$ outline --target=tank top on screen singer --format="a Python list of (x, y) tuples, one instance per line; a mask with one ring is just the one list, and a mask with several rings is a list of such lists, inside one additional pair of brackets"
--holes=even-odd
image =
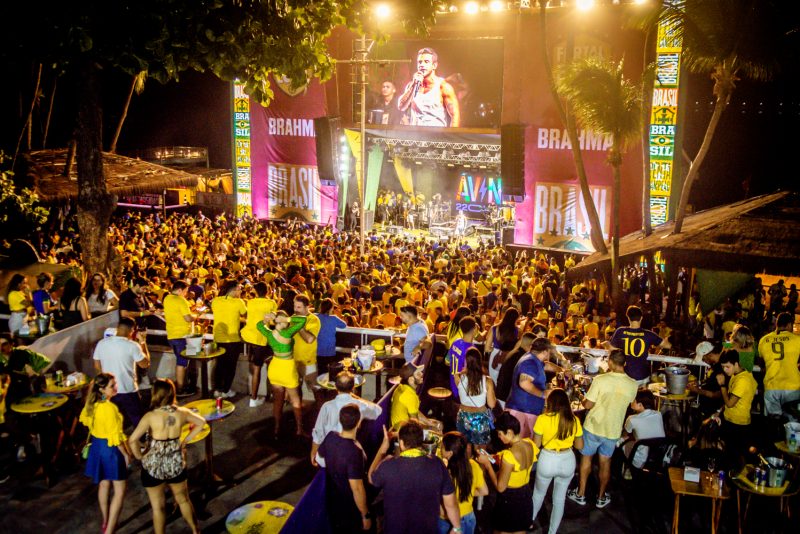
[(443, 102), (441, 87), (442, 80), (437, 77), (434, 82), (434, 84), (428, 92), (423, 92), (421, 88), (413, 99), (411, 110), (411, 124), (414, 125), (447, 127), (447, 114)]

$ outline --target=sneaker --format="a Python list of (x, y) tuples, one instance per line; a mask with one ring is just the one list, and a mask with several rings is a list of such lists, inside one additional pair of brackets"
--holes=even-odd
[(609, 505), (611, 501), (610, 494), (606, 491), (600, 498), (599, 496), (596, 502), (596, 506), (599, 510)]
[(586, 497), (578, 494), (578, 488), (568, 491), (567, 497), (574, 502), (582, 506), (586, 504)]
[(191, 396), (195, 394), (195, 390), (193, 388), (185, 387), (179, 390), (178, 390), (176, 395), (178, 398), (182, 398)]
[(232, 390), (227, 391), (229, 392), (223, 393), (220, 395), (224, 398), (231, 398), (235, 397), (236, 393)]
[(250, 408), (254, 408), (262, 405), (266, 402), (264, 398), (260, 398), (252, 399), (252, 397), (249, 401), (249, 406)]

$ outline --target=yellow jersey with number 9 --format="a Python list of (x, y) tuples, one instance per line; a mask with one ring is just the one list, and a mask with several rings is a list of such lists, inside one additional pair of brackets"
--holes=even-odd
[(765, 390), (800, 390), (800, 372), (798, 368), (798, 357), (800, 357), (800, 336), (790, 332), (774, 332), (764, 336), (760, 341), (758, 347), (759, 354), (764, 358), (766, 369), (764, 380)]

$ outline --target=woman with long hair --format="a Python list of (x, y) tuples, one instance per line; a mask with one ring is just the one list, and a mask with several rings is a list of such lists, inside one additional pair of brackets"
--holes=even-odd
[(508, 412), (503, 412), (495, 421), (495, 429), (500, 440), (507, 448), (494, 457), (498, 472), (487, 454), (478, 454), (477, 461), (484, 469), (485, 474), (497, 491), (497, 500), (492, 513), (492, 524), (495, 533), (525, 533), (531, 522), (533, 508), (530, 484), (530, 474), (538, 453), (538, 448), (530, 438), (523, 438), (520, 433), (520, 421)]
[[(284, 400), (288, 396), (293, 410), (297, 428), (296, 435), (303, 435), (302, 416), (302, 401), (300, 391), (300, 380), (293, 355), (294, 341), (293, 336), (305, 326), (307, 317), (294, 315), (290, 318), (284, 310), (278, 312), (265, 314), (264, 321), (257, 323), (257, 328), (267, 339), (269, 345), (273, 351), (273, 356), (268, 367), (267, 375), (273, 391), (273, 414), (275, 423), (274, 432), (275, 439), (279, 436)], [(264, 322), (273, 323), (273, 327), (267, 327)]]
[(492, 415), (491, 410), (495, 407), (496, 401), (493, 381), (483, 373), (480, 350), (472, 346), (465, 353), (465, 373), (457, 375), (456, 379), (459, 396), (460, 405), (456, 420), (456, 429), (464, 435), (470, 444), (479, 448), (484, 448), (491, 440)]
[[(157, 379), (153, 385), (150, 410), (141, 420), (128, 441), (128, 445), (135, 457), (142, 462), (142, 485), (146, 490), (152, 507), (154, 532), (160, 534), (165, 533), (165, 485), (169, 485), (171, 491), (184, 519), (194, 533), (199, 533), (198, 522), (188, 493), (185, 457), (185, 445), (204, 429), (205, 419), (187, 409), (176, 405), (176, 393), (173, 381), (166, 379)], [(143, 456), (138, 442), (145, 434), (149, 434), (151, 445)], [(180, 439), (183, 425), (190, 424), (190, 431), (184, 440)]]
[(471, 310), (466, 306), (459, 306), (456, 310), (452, 319), (446, 327), (445, 333), (447, 337), (447, 344), (448, 348), (452, 346), (453, 342), (463, 336), (459, 326), (461, 319), (471, 315)]
[(87, 301), (81, 294), (81, 284), (76, 278), (72, 277), (65, 282), (59, 304), (56, 325), (57, 329), (63, 329), (80, 323), (90, 319)]
[(87, 283), (84, 289), (84, 297), (87, 303), (89, 312), (92, 317), (96, 317), (114, 309), (118, 306), (118, 297), (114, 292), (106, 287), (106, 277), (101, 273), (95, 273)]
[(505, 358), (514, 347), (519, 339), (519, 330), (517, 326), (517, 322), (519, 318), (519, 312), (516, 308), (512, 307), (506, 310), (499, 322), (498, 322), (489, 329), (485, 346), (490, 348), (489, 365), (489, 375), (496, 384), (499, 374), (499, 370)]
[[(123, 418), (118, 408), (110, 399), (117, 393), (117, 381), (112, 373), (100, 373), (95, 377), (90, 386), (85, 405), (79, 417), (80, 422), (89, 428), (90, 445), (85, 472), (98, 487), (98, 499), (102, 517), (102, 533), (113, 534), (121, 510), (126, 489), (130, 457), (123, 429)], [(115, 492), (109, 504), (109, 497), (112, 486)]]
[[(476, 519), (473, 507), (473, 500), (475, 496), (484, 496), (488, 494), (488, 487), (479, 464), (475, 461), (469, 458), (467, 440), (464, 435), (458, 432), (449, 432), (442, 437), (441, 454), (455, 487), (456, 500), (459, 507), (459, 514), (461, 518), (461, 533), (466, 534), (474, 534), (476, 527)], [(446, 534), (451, 531), (452, 525), (443, 515), (439, 517), (439, 534)]]
[(6, 302), (9, 306), (11, 316), (8, 323), (9, 330), (13, 336), (17, 334), (19, 330), (25, 322), (28, 312), (28, 308), (32, 306), (32, 299), (28, 282), (27, 277), (18, 273), (12, 276), (7, 287), (6, 298)]
[(741, 367), (746, 370), (752, 372), (754, 366), (756, 351), (755, 340), (751, 331), (747, 326), (740, 324), (736, 324), (731, 333), (730, 342), (724, 344), (724, 348), (734, 348), (739, 354)]
[(583, 449), (583, 431), (579, 419), (573, 414), (567, 394), (563, 389), (553, 389), (548, 396), (544, 413), (538, 417), (534, 426), (534, 442), (541, 450), (537, 467), (533, 497), (533, 517), (535, 518), (540, 510), (551, 481), (553, 481), (552, 511), (550, 517), (549, 534), (556, 534), (563, 515), (565, 499), (570, 482), (575, 474), (576, 460), (572, 447)]

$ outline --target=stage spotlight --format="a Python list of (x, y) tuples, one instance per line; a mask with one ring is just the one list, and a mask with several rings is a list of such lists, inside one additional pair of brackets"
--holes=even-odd
[(391, 9), (389, 5), (384, 3), (382, 3), (377, 5), (374, 9), (375, 15), (378, 19), (385, 19), (389, 17), (391, 13)]
[(458, 11), (458, 6), (454, 4), (453, 4), (449, 6), (448, 11), (451, 13), (457, 13)]
[(639, 5), (643, 4), (647, 2), (647, 0), (634, 0), (634, 3)]
[(480, 6), (478, 2), (476, 1), (469, 1), (464, 5), (464, 9), (465, 13), (472, 15), (477, 14), (480, 10)]
[(577, 0), (576, 2), (576, 6), (579, 10), (583, 11), (587, 11), (594, 7), (594, 0)]
[(504, 10), (507, 6), (506, 2), (503, 2), (499, 0), (492, 0), (489, 4), (489, 10), (493, 12), (498, 12)]

